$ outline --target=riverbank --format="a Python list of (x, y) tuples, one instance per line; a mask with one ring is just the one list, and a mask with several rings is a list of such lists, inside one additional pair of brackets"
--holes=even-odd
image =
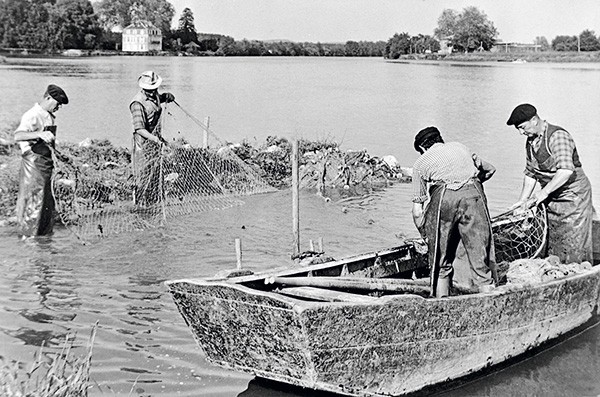
[(504, 52), (498, 51), (496, 52), (455, 53), (449, 54), (414, 54), (402, 55), (398, 60), (388, 60), (391, 62), (400, 62), (414, 60), (425, 61), (443, 61), (466, 62), (512, 62), (519, 63), (536, 62), (540, 63), (549, 62), (565, 63), (569, 62), (573, 63), (582, 62), (600, 62), (600, 51), (588, 52), (574, 52), (552, 51), (528, 52)]
[[(466, 62), (506, 62), (525, 63), (529, 62), (582, 63), (587, 62), (596, 63), (600, 62), (600, 51), (584, 52), (549, 51), (529, 52), (504, 52), (501, 50), (489, 52), (459, 53), (445, 54), (405, 54), (396, 59), (385, 59), (390, 62), (399, 62), (415, 60), (420, 61), (443, 61)], [(0, 63), (7, 63), (12, 58), (67, 58), (109, 56), (162, 56), (167, 57), (182, 56), (211, 57), (215, 56), (244, 57), (249, 55), (231, 55), (210, 51), (200, 51), (192, 53), (183, 51), (158, 51), (145, 53), (110, 50), (67, 50), (60, 52), (50, 52), (22, 49), (0, 49)], [(300, 54), (296, 57), (337, 57), (348, 58), (348, 55), (320, 55)], [(268, 57), (291, 56), (280, 54), (269, 54)], [(253, 55), (262, 57), (267, 55)]]
[[(377, 157), (369, 155), (365, 150), (359, 151), (352, 150), (342, 151), (336, 142), (299, 140), (300, 187), (317, 193), (330, 200), (359, 196), (375, 190), (387, 187), (395, 183), (410, 182), (410, 170), (400, 165), (394, 156)], [(83, 186), (93, 186), (94, 190), (110, 191), (115, 186), (129, 186), (128, 182), (131, 177), (131, 154), (129, 149), (116, 147), (107, 140), (93, 140), (87, 139), (78, 144), (61, 142), (57, 146), (56, 170), (61, 168), (60, 162), (78, 164), (87, 169), (87, 177), (80, 176), (75, 182)], [(292, 144), (286, 138), (270, 137), (262, 144), (254, 146), (245, 141), (212, 151), (214, 155), (218, 155), (224, 150), (230, 150), (272, 187), (280, 190), (291, 187), (292, 166), (291, 168)], [(19, 188), (20, 154), (10, 142), (0, 134), (0, 223), (11, 224), (15, 223), (14, 211)], [(121, 169), (114, 175), (119, 175), (119, 179), (107, 180), (102, 171), (108, 167)], [(186, 146), (181, 142), (174, 142), (171, 151), (176, 151)], [(197, 151), (200, 159), (209, 149), (192, 149)], [(57, 200), (65, 199), (61, 196), (62, 189), (53, 192)]]

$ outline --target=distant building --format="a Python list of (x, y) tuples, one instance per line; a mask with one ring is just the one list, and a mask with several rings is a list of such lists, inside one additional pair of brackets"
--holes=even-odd
[(505, 42), (499, 42), (494, 44), (494, 47), (492, 47), (491, 52), (517, 53), (536, 52), (541, 50), (541, 45), (537, 44), (528, 44), (509, 42), (503, 43)]
[(453, 51), (453, 46), (451, 43), (452, 38), (453, 40), (453, 36), (448, 36), (444, 37), (439, 40), (440, 46), (440, 50), (438, 50), (439, 55), (440, 54), (451, 54)]
[(137, 52), (162, 51), (162, 34), (160, 30), (151, 23), (147, 21), (139, 21), (129, 25), (123, 29), (122, 38), (122, 50), (126, 52)]

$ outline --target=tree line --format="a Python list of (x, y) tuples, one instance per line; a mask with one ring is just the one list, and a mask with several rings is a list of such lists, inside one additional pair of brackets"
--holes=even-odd
[[(226, 35), (200, 33), (196, 31), (193, 13), (188, 7), (182, 11), (177, 28), (170, 28), (175, 12), (173, 5), (166, 0), (100, 0), (93, 3), (89, 0), (0, 0), (0, 48), (20, 48), (50, 52), (55, 52), (67, 49), (102, 50), (114, 50), (119, 48), (122, 38), (121, 29), (140, 20), (147, 20), (161, 30), (163, 38), (163, 50), (196, 54), (251, 56), (346, 56), (398, 58), (406, 54), (436, 53), (444, 45), (450, 46), (457, 52), (489, 51), (497, 42), (498, 31), (485, 13), (474, 7), (466, 7), (461, 13), (451, 9), (443, 9), (433, 36), (420, 34), (411, 36), (407, 33), (396, 33), (386, 41), (348, 41), (344, 43), (320, 43), (281, 41), (238, 40)], [(558, 36), (549, 43), (545, 37), (537, 37), (534, 41), (541, 50), (570, 51), (600, 51), (600, 39), (592, 30), (584, 30), (579, 36)]]
[[(442, 42), (454, 51), (467, 53), (478, 51), (490, 51), (497, 43), (498, 31), (487, 15), (476, 7), (467, 7), (460, 13), (451, 9), (445, 9), (437, 20), (438, 24), (433, 37), (421, 35), (411, 36), (407, 33), (396, 34), (387, 41), (384, 56), (391, 59), (398, 59), (401, 55), (414, 54), (422, 54), (439, 50)], [(560, 35), (553, 39), (551, 43), (543, 36), (536, 37), (532, 44), (539, 45), (539, 51), (600, 51), (600, 38), (591, 30), (585, 30), (577, 36)]]
[(88, 0), (0, 0), (0, 48), (14, 48), (36, 50), (43, 52), (57, 52), (68, 49), (99, 50), (116, 50), (120, 45), (123, 37), (119, 30), (139, 20), (147, 20), (161, 30), (163, 41), (163, 50), (177, 52), (206, 53), (219, 55), (274, 56), (375, 56), (380, 57), (384, 56), (385, 42), (351, 41), (344, 43), (318, 43), (282, 41), (274, 42), (242, 39), (238, 41), (229, 36), (214, 34), (196, 33), (193, 14), (189, 8), (184, 9), (179, 19), (179, 25), (175, 30), (170, 27), (175, 14), (174, 6), (166, 0), (100, 0), (93, 3)]

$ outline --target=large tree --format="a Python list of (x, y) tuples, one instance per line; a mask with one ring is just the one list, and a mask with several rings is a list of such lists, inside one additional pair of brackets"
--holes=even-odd
[(52, 50), (68, 48), (86, 49), (97, 48), (101, 32), (91, 4), (89, 0), (0, 0), (0, 44), (5, 47), (16, 47), (43, 50)]
[(560, 35), (555, 37), (552, 41), (552, 49), (556, 51), (577, 51), (578, 47), (578, 41), (577, 36)]
[(91, 4), (89, 0), (57, 0), (56, 4), (52, 7), (51, 23), (54, 28), (52, 33), (51, 44), (53, 48), (64, 49), (72, 48), (79, 49), (91, 49), (96, 47), (101, 33), (101, 29)]
[(438, 27), (434, 31), (434, 35), (440, 40), (446, 39), (454, 34), (456, 30), (459, 16), (455, 10), (449, 9), (445, 9), (442, 13), (438, 19)]
[(595, 36), (595, 32), (590, 30), (585, 30), (579, 35), (580, 45), (580, 51), (596, 51), (600, 50), (600, 40)]
[(393, 37), (388, 40), (385, 47), (385, 52), (384, 57), (391, 59), (398, 59), (400, 55), (407, 54), (410, 52), (411, 46), (411, 38), (409, 34), (405, 32), (400, 34), (396, 33)]
[(182, 45), (185, 45), (191, 42), (198, 43), (198, 36), (196, 31), (193, 13), (190, 8), (185, 8), (182, 13), (179, 19), (179, 23), (178, 28), (176, 32), (177, 36), (180, 40)]
[(13, 47), (34, 48), (36, 49), (45, 48), (46, 38), (48, 32), (49, 14), (46, 4), (40, 1), (30, 0), (0, 0), (0, 45), (3, 47)]
[(470, 52), (480, 49), (484, 50), (488, 50), (493, 47), (498, 33), (492, 21), (488, 19), (487, 15), (476, 7), (472, 6), (466, 8), (459, 14), (450, 9), (444, 10), (438, 21), (438, 27), (435, 31), (436, 36), (441, 39), (448, 38), (451, 45), (459, 51)]
[(94, 4), (98, 18), (104, 29), (109, 30), (117, 26), (119, 26), (123, 28), (132, 23), (132, 16), (149, 21), (157, 27), (161, 29), (163, 35), (169, 35), (171, 28), (171, 24), (175, 11), (173, 5), (166, 0), (102, 0)]

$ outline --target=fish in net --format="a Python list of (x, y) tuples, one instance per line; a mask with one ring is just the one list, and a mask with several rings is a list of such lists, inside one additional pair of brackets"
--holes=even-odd
[[(54, 151), (55, 168), (52, 180), (52, 188), (58, 213), (62, 222), (82, 240), (159, 226), (176, 216), (199, 212), (217, 210), (243, 204), (242, 196), (275, 191), (261, 176), (259, 172), (245, 163), (204, 124), (185, 111), (176, 112), (165, 108), (162, 113), (157, 132), (170, 146), (148, 142), (143, 151), (117, 150), (109, 144), (94, 142), (90, 145), (79, 147), (64, 146)], [(208, 136), (217, 142), (212, 148), (207, 146)], [(193, 120), (186, 124), (184, 119)]]
[(542, 254), (546, 246), (548, 227), (546, 209), (543, 204), (525, 212), (516, 214), (511, 211), (492, 218), (492, 229), (493, 233), (496, 259), (496, 263), (507, 262), (511, 262), (518, 259), (524, 259), (535, 258)]

